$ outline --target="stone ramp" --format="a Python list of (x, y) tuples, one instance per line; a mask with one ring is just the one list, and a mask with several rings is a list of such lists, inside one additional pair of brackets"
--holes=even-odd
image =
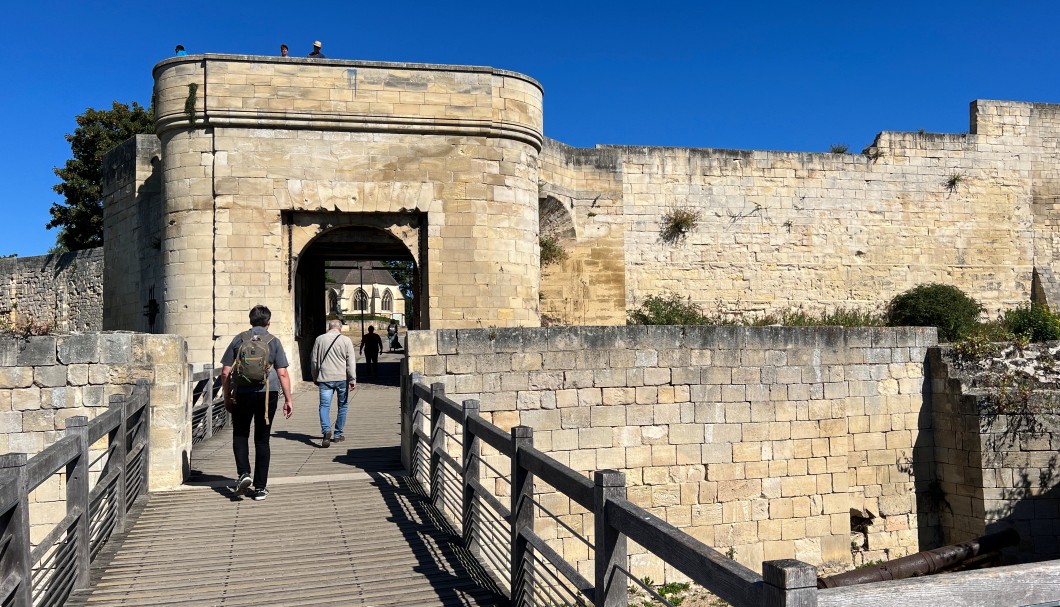
[(503, 604), (503, 599), (454, 534), (442, 530), (437, 512), (404, 474), (399, 457), (399, 389), (385, 383), (362, 384), (354, 393), (346, 430), (349, 440), (321, 449), (316, 390), (312, 384), (298, 384), (295, 393), (295, 416), (275, 421), (268, 499), (258, 502), (237, 497), (229, 491), (234, 475), (230, 430), (224, 430), (192, 453), (192, 483), (176, 491), (151, 494), (126, 536), (106, 548), (93, 565), (91, 587), (71, 598), (67, 606), (241, 605), (371, 605), (462, 606)]

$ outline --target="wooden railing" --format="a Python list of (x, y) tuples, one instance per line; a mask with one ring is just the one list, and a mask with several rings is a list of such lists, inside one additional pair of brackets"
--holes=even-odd
[[(128, 511), (138, 498), (146, 494), (148, 485), (150, 412), (147, 383), (140, 380), (129, 397), (112, 396), (107, 410), (91, 420), (83, 416), (69, 417), (65, 437), (31, 457), (23, 453), (0, 455), (0, 601), (5, 606), (25, 607), (62, 605), (73, 591), (87, 586), (90, 562), (113, 535), (124, 530)], [(66, 515), (39, 541), (31, 544), (30, 493), (57, 475), (64, 475)], [(106, 445), (95, 445), (105, 439)]]
[[(629, 569), (626, 541), (631, 540), (735, 607), (767, 607), (816, 605), (816, 568), (795, 560), (766, 561), (762, 576), (625, 499), (625, 474), (611, 470), (597, 471), (591, 480), (534, 448), (532, 427), (517, 426), (507, 433), (480, 417), (477, 400), (466, 400), (459, 404), (444, 395), (444, 384), (423, 385), (420, 374), (413, 374), (406, 411), (411, 441), (411, 472), (492, 576), (495, 583), (515, 605), (589, 605), (617, 607), (627, 606), (629, 585), (638, 586), (658, 601), (669, 604)], [(536, 510), (549, 517), (588, 546), (593, 560), (593, 580), (588, 579), (535, 532)], [(545, 508), (534, 494), (535, 479), (539, 479), (593, 514), (594, 532), (592, 543)], [(481, 454), (485, 444), (510, 461), (510, 469), (502, 472)], [(488, 489), (485, 480), (511, 488), (505, 505), (499, 492)], [(447, 426), (460, 427), (459, 436)], [(458, 449), (460, 460), (449, 453)]]
[(189, 396), (192, 414), (192, 445), (196, 444), (211, 437), (215, 431), (224, 427), (228, 419), (221, 395), (220, 367), (214, 367), (208, 364), (202, 371), (192, 372), (189, 367)]

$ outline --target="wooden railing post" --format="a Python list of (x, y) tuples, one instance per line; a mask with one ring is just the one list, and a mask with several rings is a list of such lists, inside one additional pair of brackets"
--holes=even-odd
[(817, 607), (817, 576), (815, 567), (794, 559), (783, 559), (763, 562), (763, 599), (761, 604), (765, 607)]
[(516, 426), (511, 429), (513, 450), (511, 461), (511, 576), (510, 585), (513, 605), (517, 607), (529, 603), (525, 589), (532, 584), (531, 574), (526, 562), (528, 547), (528, 543), (523, 534), (523, 530), (532, 531), (534, 527), (533, 488), (533, 474), (520, 465), (520, 450), (533, 446), (533, 428), (526, 426)]
[(147, 387), (147, 379), (137, 379), (136, 384), (136, 391), (139, 396), (133, 400), (143, 400), (143, 424), (142, 428), (143, 434), (143, 478), (141, 482), (139, 495), (145, 496), (151, 487), (151, 388)]
[(462, 510), (461, 514), (463, 545), (478, 557), (478, 551), (472, 547), (474, 540), (474, 515), (473, 511), (475, 493), (471, 481), (480, 481), (480, 472), (479, 459), (481, 447), (474, 433), (469, 427), (468, 420), (473, 416), (478, 416), (480, 409), (480, 401), (472, 399), (462, 401), (462, 442), (463, 446), (462, 459)]
[(207, 378), (203, 394), (207, 406), (206, 411), (205, 424), (203, 440), (211, 438), (214, 430), (214, 407), (215, 407), (213, 391), (214, 387), (213, 368), (213, 363), (208, 363), (203, 367), (207, 374)]
[(403, 393), (401, 419), (402, 455), (402, 463), (409, 472), (415, 478), (415, 456), (418, 439), (415, 432), (416, 413), (419, 400), (415, 394), (415, 386), (423, 381), (423, 375), (418, 372), (413, 372), (410, 377), (402, 377)]
[(431, 501), (437, 507), (444, 510), (440, 473), (441, 454), (444, 449), (445, 435), (443, 431), (444, 419), (440, 408), (436, 404), (436, 399), (445, 395), (445, 385), (439, 382), (431, 385), (432, 396), (429, 409), (429, 422), (430, 452), (428, 482)]
[(3, 556), (4, 570), (4, 578), (12, 574), (18, 575), (20, 582), (11, 597), (11, 604), (21, 606), (32, 606), (32, 573), (29, 513), (29, 493), (25, 467), (29, 458), (26, 453), (12, 453), (0, 456), (0, 469), (4, 470), (10, 482), (15, 483), (19, 501), (6, 519), (6, 528), (2, 530), (4, 536), (10, 536), (10, 543)]
[(115, 514), (115, 524), (114, 533), (120, 533), (124, 531), (127, 518), (128, 503), (127, 492), (127, 436), (127, 413), (125, 405), (125, 399), (123, 395), (112, 395), (109, 401), (109, 409), (117, 409), (120, 413), (120, 421), (118, 426), (109, 433), (108, 444), (111, 449), (111, 453), (108, 459), (107, 466), (116, 470), (118, 477), (115, 482), (114, 502)]
[(627, 567), (627, 537), (607, 521), (605, 505), (609, 499), (626, 498), (625, 474), (614, 470), (601, 470), (594, 473), (594, 485), (595, 571), (595, 588), (594, 603), (595, 607), (626, 607), (628, 603), (627, 582), (624, 574), (616, 570), (617, 567)]
[(73, 416), (66, 421), (67, 435), (76, 437), (79, 455), (66, 465), (66, 493), (67, 515), (81, 511), (74, 526), (75, 531), (74, 560), (74, 575), (73, 590), (87, 587), (90, 561), (90, 545), (91, 539), (89, 535), (90, 502), (89, 495), (89, 461), (88, 418), (84, 416)]

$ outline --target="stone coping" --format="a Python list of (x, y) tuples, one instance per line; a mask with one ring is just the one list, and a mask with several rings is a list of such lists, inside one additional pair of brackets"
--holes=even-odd
[(544, 93), (543, 87), (537, 80), (524, 74), (513, 71), (484, 66), (375, 61), (336, 59), (314, 59), (306, 57), (291, 57), (219, 54), (206, 53), (165, 59), (154, 66), (152, 72), (153, 77), (157, 79), (159, 72), (173, 65), (206, 61), (289, 64), (300, 64), (317, 66), (358, 67), (377, 69), (388, 69), (485, 73), (516, 78), (532, 84)]

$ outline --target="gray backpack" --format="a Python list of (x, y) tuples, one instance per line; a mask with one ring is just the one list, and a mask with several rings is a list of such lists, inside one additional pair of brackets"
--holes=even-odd
[(237, 351), (232, 368), (232, 374), (239, 386), (261, 387), (266, 383), (271, 370), (270, 359), (270, 343), (275, 337), (269, 334), (263, 335), (255, 335), (250, 330), (240, 334), (242, 342)]

